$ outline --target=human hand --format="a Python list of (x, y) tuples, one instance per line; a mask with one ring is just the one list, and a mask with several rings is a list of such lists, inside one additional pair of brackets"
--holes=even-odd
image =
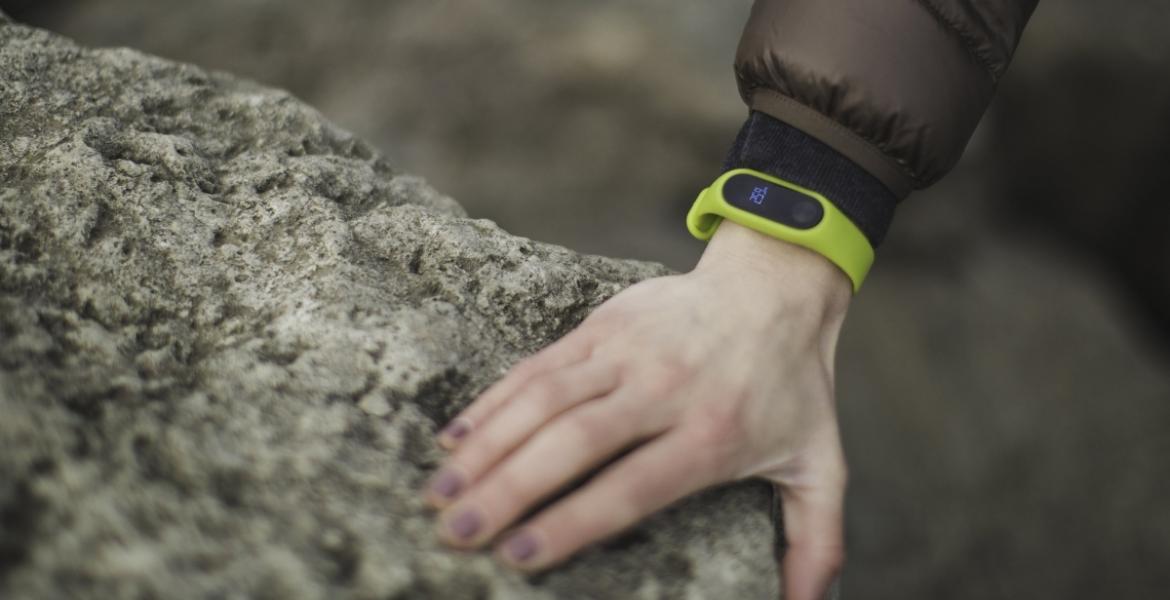
[(708, 486), (758, 476), (774, 482), (781, 498), (788, 548), (782, 563), (786, 599), (809, 600), (822, 597), (843, 563), (842, 513), (846, 471), (835, 414), (833, 359), (838, 335), (852, 294), (848, 278), (822, 256), (724, 220), (694, 271), (639, 282), (599, 306), (575, 331), (518, 364), (466, 408), (441, 433), (438, 441), (453, 452), (427, 488), (427, 499), (441, 511), (439, 535), (456, 547), (475, 548), (489, 543), (542, 500), (621, 453), (630, 450), (570, 494), (525, 521), (496, 546), (501, 560), (524, 571), (538, 571), (560, 562), (588, 544), (621, 531), (668, 504)]

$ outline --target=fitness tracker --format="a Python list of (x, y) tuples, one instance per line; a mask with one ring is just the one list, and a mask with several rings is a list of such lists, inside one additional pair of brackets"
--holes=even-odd
[(864, 234), (839, 209), (820, 194), (780, 179), (749, 169), (735, 169), (722, 175), (698, 195), (687, 216), (687, 228), (697, 238), (708, 241), (724, 218), (776, 238), (803, 246), (819, 253), (838, 266), (852, 281), (854, 294), (858, 291), (874, 260), (874, 251)]

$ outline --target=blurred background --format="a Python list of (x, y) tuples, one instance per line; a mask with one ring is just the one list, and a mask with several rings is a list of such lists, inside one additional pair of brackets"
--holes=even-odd
[[(847, 521), (850, 557), (844, 584), (846, 598), (1157, 598), (1170, 591), (1170, 304), (1170, 5), (1163, 0), (1041, 2), (998, 97), (957, 170), (945, 182), (904, 202), (869, 282), (849, 313), (838, 358), (840, 416), (852, 475)], [(514, 233), (587, 252), (660, 261), (681, 270), (690, 268), (703, 248), (686, 234), (682, 219), (696, 192), (718, 174), (722, 157), (746, 113), (735, 91), (731, 62), (750, 1), (564, 0), (0, 0), (9, 15), (95, 46), (124, 46), (233, 73), (290, 90), (339, 124), (376, 144), (399, 169), (423, 175), (478, 217), (493, 219)]]

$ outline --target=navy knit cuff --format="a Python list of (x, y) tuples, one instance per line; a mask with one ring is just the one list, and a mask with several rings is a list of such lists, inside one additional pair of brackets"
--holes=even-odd
[(724, 169), (748, 168), (769, 174), (821, 193), (838, 207), (863, 232), (875, 250), (883, 240), (892, 220), (897, 202), (896, 196), (877, 179), (855, 163), (824, 143), (793, 127), (762, 112), (752, 111), (737, 136), (724, 162)]

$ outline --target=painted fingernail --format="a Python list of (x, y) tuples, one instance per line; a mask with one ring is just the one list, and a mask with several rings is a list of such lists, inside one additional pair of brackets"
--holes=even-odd
[(470, 427), (464, 419), (461, 418), (454, 421), (448, 425), (441, 431), (440, 436), (444, 436), (454, 440), (458, 440), (464, 437), (470, 431)]
[(452, 534), (457, 538), (463, 540), (470, 538), (478, 532), (481, 526), (481, 521), (478, 515), (472, 511), (468, 510), (460, 514), (448, 522), (448, 527)]
[(529, 532), (521, 532), (508, 539), (504, 544), (503, 549), (506, 557), (515, 562), (523, 562), (529, 560), (537, 553), (538, 547), (538, 543), (534, 535)]
[(430, 490), (436, 495), (443, 498), (448, 499), (452, 498), (458, 494), (462, 487), (462, 478), (459, 474), (449, 471), (441, 471), (434, 479), (430, 486)]

